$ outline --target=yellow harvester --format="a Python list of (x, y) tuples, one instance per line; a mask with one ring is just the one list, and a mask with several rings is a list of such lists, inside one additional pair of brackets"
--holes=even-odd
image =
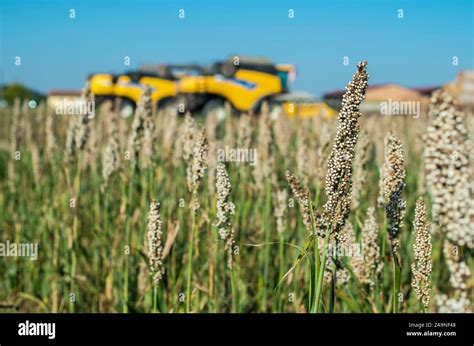
[(282, 112), (288, 116), (293, 117), (297, 116), (306, 117), (322, 114), (329, 117), (333, 115), (331, 109), (324, 104), (317, 103), (308, 97), (304, 98), (289, 93), (289, 84), (294, 78), (296, 73), (293, 65), (275, 65), (270, 60), (263, 58), (241, 57), (232, 57), (222, 62), (218, 62), (208, 67), (204, 67), (197, 65), (161, 65), (144, 67), (139, 70), (126, 73), (121, 75), (103, 74), (92, 75), (89, 79), (91, 89), (96, 98), (96, 102), (101, 102), (108, 99), (121, 98), (121, 115), (126, 117), (131, 115), (139, 99), (143, 89), (143, 85), (147, 84), (152, 87), (152, 99), (159, 107), (171, 107), (181, 114), (187, 111), (194, 113), (203, 113), (216, 112), (219, 118), (225, 116), (225, 104), (228, 103), (235, 110), (239, 112), (258, 112), (263, 102), (267, 101), (271, 108), (272, 114)]

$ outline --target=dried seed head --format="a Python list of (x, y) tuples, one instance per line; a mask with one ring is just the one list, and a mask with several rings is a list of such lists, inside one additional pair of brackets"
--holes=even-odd
[[(90, 116), (86, 113), (76, 117), (78, 118), (74, 135), (75, 135), (74, 142), (77, 150), (84, 150), (86, 146), (90, 134), (91, 128)], [(89, 103), (93, 103), (93, 96), (89, 84), (87, 84), (82, 90), (81, 98), (82, 102)]]
[(166, 128), (163, 129), (162, 134), (162, 146), (164, 155), (167, 160), (169, 160), (172, 158), (173, 150), (173, 145), (177, 136), (178, 128), (178, 117), (176, 113), (170, 110), (165, 110), (162, 115), (166, 120)]
[(97, 131), (96, 126), (94, 126), (94, 123), (89, 121), (88, 128), (88, 139), (84, 149), (84, 161), (86, 166), (90, 166), (93, 171), (97, 171), (97, 159), (98, 153), (101, 153), (97, 150), (98, 146)]
[(65, 159), (65, 163), (69, 163), (73, 162), (76, 155), (76, 148), (75, 137), (78, 121), (77, 117), (73, 116), (74, 117), (70, 117), (68, 123), (68, 127), (66, 135), (66, 141), (65, 148), (66, 146)]
[(399, 245), (398, 237), (404, 216), (405, 208), (405, 202), (402, 198), (402, 193), (405, 187), (405, 175), (403, 147), (401, 142), (391, 131), (385, 139), (385, 159), (382, 171), (381, 190), (382, 199), (387, 217), (389, 237), (392, 245), (392, 251), (394, 254), (398, 253)]
[(462, 113), (458, 110), (454, 99), (445, 92), (439, 90), (433, 93), (429, 113), (430, 120), (425, 139), (426, 144), (424, 154), (425, 160), (426, 180), (432, 201), (433, 219), (451, 241), (461, 246), (474, 247), (474, 208), (472, 208), (473, 193), (470, 187), (472, 178), (469, 171), (469, 152), (466, 129), (462, 121)]
[(371, 143), (366, 129), (360, 133), (359, 140), (356, 147), (355, 159), (354, 166), (354, 174), (352, 196), (352, 208), (358, 208), (359, 204), (362, 193), (366, 187), (368, 175), (368, 170), (367, 165), (370, 159), (370, 155)]
[(432, 265), (431, 254), (432, 250), (431, 237), (429, 229), (429, 225), (426, 219), (426, 208), (423, 199), (420, 197), (416, 202), (414, 226), (415, 238), (415, 242), (413, 246), (414, 250), (414, 263), (412, 263), (412, 286), (418, 298), (422, 303), (425, 309), (427, 309), (429, 305), (431, 295), (430, 280), (432, 269)]
[(297, 133), (296, 144), (296, 163), (298, 175), (302, 178), (302, 183), (307, 185), (308, 181), (308, 177), (310, 173), (309, 150), (309, 141), (307, 128), (304, 126), (300, 126)]
[(112, 119), (110, 125), (110, 133), (105, 149), (103, 153), (102, 162), (102, 173), (106, 186), (108, 183), (109, 179), (114, 172), (118, 170), (120, 163), (120, 157), (119, 150), (120, 152), (119, 134), (117, 124), (117, 119)]
[(188, 188), (190, 192), (196, 192), (199, 187), (201, 180), (205, 173), (207, 169), (208, 159), (208, 142), (203, 129), (198, 134), (195, 142), (191, 165), (187, 169), (187, 176)]
[(235, 239), (236, 235), (231, 223), (231, 218), (235, 213), (235, 205), (230, 201), (231, 187), (230, 181), (224, 164), (220, 162), (217, 166), (217, 172), (216, 189), (218, 194), (217, 205), (217, 219), (214, 225), (218, 230), (221, 239), (225, 241), (225, 249), (228, 253), (228, 266), (231, 270), (233, 264), (232, 251), (233, 246), (235, 243)]
[(471, 272), (469, 267), (466, 262), (462, 261), (459, 255), (459, 249), (457, 245), (453, 244), (450, 240), (445, 239), (443, 251), (450, 274), (450, 283), (454, 290), (451, 299), (445, 294), (437, 295), (436, 300), (439, 312), (446, 313), (472, 313), (472, 306), (470, 296), (472, 291)]
[(374, 207), (369, 207), (367, 211), (367, 216), (361, 231), (361, 240), (362, 258), (355, 261), (357, 265), (353, 265), (356, 275), (361, 283), (369, 285), (370, 289), (374, 289), (377, 278), (383, 269), (383, 262), (380, 261), (380, 248), (378, 244), (378, 226), (374, 215), (375, 211)]
[(45, 122), (46, 146), (46, 153), (49, 158), (51, 158), (57, 147), (57, 143), (55, 133), (54, 134), (53, 116), (51, 113), (47, 112)]
[(138, 167), (139, 156), (143, 146), (143, 139), (145, 127), (145, 123), (147, 118), (151, 117), (152, 113), (151, 88), (147, 85), (145, 85), (140, 99), (137, 106), (132, 124), (131, 131), (129, 139), (129, 150), (132, 155), (131, 160), (132, 164), (136, 167)]
[[(309, 193), (308, 189), (304, 186), (302, 186), (298, 179), (290, 172), (288, 170), (286, 173), (286, 178), (291, 189), (293, 194), (296, 198), (300, 207), (300, 212), (302, 216), (307, 232), (312, 232), (312, 221), (310, 203), (309, 197)], [(313, 215), (315, 220), (317, 218)]]
[(162, 227), (162, 224), (160, 210), (160, 204), (153, 200), (150, 204), (148, 217), (147, 234), (147, 241), (149, 265), (153, 282), (157, 286), (164, 275), (165, 270), (163, 263)]
[(216, 112), (212, 111), (206, 116), (205, 123), (206, 137), (207, 135), (208, 140), (215, 139), (216, 139), (216, 135), (218, 123)]
[(151, 166), (153, 158), (155, 154), (155, 142), (157, 134), (156, 131), (156, 127), (154, 121), (151, 116), (145, 119), (144, 128), (143, 151), (142, 150), (143, 166), (145, 169)]
[[(347, 223), (340, 232), (330, 235), (330, 245), (327, 250), (326, 259), (326, 265), (324, 274), (324, 278), (327, 283), (330, 283), (334, 274), (333, 269), (334, 257), (332, 255), (341, 253), (345, 256), (351, 254), (351, 251), (355, 244), (355, 236), (352, 224)], [(335, 272), (336, 285), (346, 284), (350, 278), (349, 272), (342, 260), (342, 256), (338, 256), (336, 259)], [(324, 237), (318, 237), (318, 247), (321, 256), (324, 248)], [(333, 241), (337, 238), (337, 243)]]
[(318, 179), (318, 184), (324, 182), (325, 177), (325, 173), (327, 170), (327, 158), (328, 156), (332, 138), (333, 128), (329, 126), (328, 122), (324, 122), (322, 126), (318, 137), (317, 144), (317, 150), (315, 158), (316, 165), (314, 166), (318, 168), (316, 175)]
[[(86, 113), (82, 114), (71, 116), (68, 123), (68, 128), (66, 138), (66, 148), (65, 163), (71, 163), (75, 160), (78, 150), (84, 150), (88, 141), (90, 135), (91, 129), (90, 115)], [(81, 96), (81, 102), (87, 105), (94, 102), (93, 95), (88, 84), (82, 89)]]
[(32, 137), (31, 120), (30, 118), (29, 105), (27, 100), (23, 100), (21, 109), (22, 117), (22, 122), (21, 126), (22, 138), (24, 141), (25, 146), (29, 147), (31, 145)]
[(472, 313), (472, 308), (471, 301), (468, 295), (464, 292), (456, 298), (454, 297), (450, 298), (445, 294), (438, 294), (436, 297), (436, 303), (438, 307), (438, 313)]
[(252, 139), (252, 131), (251, 116), (248, 114), (242, 114), (244, 115), (240, 116), (239, 121), (237, 132), (237, 145), (241, 148), (250, 148), (250, 146)]
[(337, 230), (342, 228), (349, 213), (350, 209), (350, 197), (352, 185), (351, 179), (352, 175), (352, 168), (357, 140), (359, 131), (359, 125), (358, 121), (361, 114), (359, 110), (359, 105), (363, 101), (368, 84), (368, 75), (366, 71), (367, 62), (358, 62), (356, 74), (355, 72), (353, 79), (346, 87), (347, 90), (343, 97), (341, 110), (338, 119), (338, 124), (332, 150), (328, 162), (328, 170), (326, 176), (326, 189), (327, 201), (324, 206), (324, 219), (326, 224), (331, 225), (333, 230)]
[(225, 115), (226, 113), (225, 124), (224, 145), (231, 148), (234, 146), (235, 138), (233, 122), (231, 107), (230, 103), (226, 101), (225, 106)]
[(177, 130), (176, 140), (174, 143), (172, 162), (175, 167), (181, 166), (184, 161), (185, 165), (189, 166), (193, 155), (194, 145), (197, 135), (197, 131), (195, 122), (194, 118), (189, 114), (191, 113), (186, 113), (184, 120)]
[(32, 161), (32, 168), (34, 180), (37, 185), (40, 181), (42, 176), (42, 170), (40, 156), (37, 146), (31, 146), (30, 151), (31, 149)]
[(189, 163), (193, 156), (194, 148), (197, 135), (197, 131), (196, 131), (194, 118), (189, 114), (191, 113), (186, 113), (184, 121), (182, 137), (182, 146), (183, 148), (182, 157), (185, 163)]
[(177, 235), (180, 229), (180, 225), (179, 221), (176, 221), (173, 226), (170, 222), (168, 229), (167, 236), (165, 244), (163, 249), (162, 256), (163, 260), (167, 259), (166, 258), (169, 254), (176, 240)]
[(468, 265), (460, 258), (459, 254), (459, 250), (458, 246), (454, 244), (451, 241), (447, 240), (444, 243), (443, 251), (450, 274), (450, 283), (453, 288), (457, 291), (461, 292), (470, 292), (471, 286), (471, 273)]
[(257, 191), (263, 190), (265, 183), (266, 179), (271, 176), (272, 170), (273, 159), (272, 152), (272, 131), (271, 120), (268, 112), (264, 111), (264, 107), (262, 105), (262, 112), (259, 119), (258, 146), (257, 148), (258, 152), (258, 160), (255, 165), (253, 170), (254, 176), (255, 185), (254, 186)]
[(287, 200), (288, 194), (286, 189), (279, 189), (275, 195), (274, 200), (274, 215), (276, 219), (277, 229), (277, 234), (281, 234), (285, 231), (286, 227)]
[(215, 112), (210, 112), (206, 118), (205, 124), (206, 134), (208, 141), (209, 146), (208, 165), (208, 189), (211, 195), (215, 195), (215, 182), (216, 178), (217, 158), (218, 145), (216, 137), (217, 121), (217, 117)]
[(284, 116), (279, 116), (274, 123), (273, 131), (275, 138), (275, 142), (278, 149), (282, 156), (285, 157), (288, 155), (288, 149), (290, 145), (291, 139), (290, 121), (289, 121), (288, 117)]
[[(348, 283), (350, 276), (348, 270), (343, 262), (342, 257), (346, 255), (346, 250), (351, 248), (355, 241), (352, 225), (346, 224), (339, 232), (330, 234), (328, 247), (326, 249), (326, 261), (324, 273), (324, 278), (325, 282), (330, 283), (335, 275), (336, 283), (338, 285)], [(318, 237), (318, 247), (320, 258), (323, 255), (325, 242), (323, 237)], [(334, 260), (336, 258), (335, 267), (335, 273), (333, 268)]]
[[(237, 130), (237, 144), (238, 148), (245, 149), (250, 149), (252, 142), (252, 135), (253, 131), (252, 122), (252, 117), (248, 114), (244, 114), (239, 117), (238, 121)], [(246, 167), (242, 167), (240, 171), (241, 176), (243, 181), (250, 180), (249, 176), (250, 170)]]
[(120, 148), (120, 152), (122, 153), (128, 150), (128, 137), (127, 139), (128, 131), (128, 126), (127, 122), (120, 118), (120, 106), (121, 100), (120, 98), (116, 98), (113, 108), (112, 113), (113, 118), (117, 120), (118, 135)]
[(13, 108), (10, 138), (11, 138), (11, 142), (10, 140), (12, 155), (19, 150), (22, 139), (23, 133), (22, 135), (21, 118), (20, 119), (21, 113), (20, 109), (21, 105), (21, 102), (19, 98), (15, 98)]
[(217, 204), (217, 220), (215, 224), (215, 227), (219, 228), (219, 234), (222, 240), (226, 240), (229, 234), (230, 218), (235, 212), (235, 205), (230, 201), (231, 187), (230, 181), (224, 163), (219, 163), (217, 167), (217, 174), (216, 187), (218, 195)]
[(208, 157), (208, 188), (210, 195), (214, 195), (216, 191), (215, 192), (216, 175), (216, 171), (218, 163), (217, 157), (218, 147), (218, 143), (216, 139), (211, 139), (213, 140), (209, 140), (208, 147), (209, 152)]

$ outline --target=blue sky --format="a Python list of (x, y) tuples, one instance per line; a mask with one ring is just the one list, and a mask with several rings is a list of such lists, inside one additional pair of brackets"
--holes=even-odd
[[(59, 88), (80, 88), (90, 72), (123, 72), (144, 63), (210, 63), (233, 54), (266, 56), (278, 63), (294, 63), (298, 69), (298, 78), (292, 89), (309, 91), (317, 96), (326, 91), (343, 88), (350, 79), (358, 60), (368, 59), (371, 84), (393, 82), (408, 86), (427, 86), (440, 85), (454, 78), (459, 71), (474, 68), (474, 0), (441, 1), (429, 0), (390, 1), (384, 0), (332, 1), (302, 0), (281, 1), (231, 0), (138, 0), (26, 1), (0, 0), (0, 52), (1, 60), (0, 83), (20, 82), (43, 92)], [(178, 19), (179, 9), (185, 9), (186, 19)], [(131, 58), (130, 68), (123, 65), (125, 55)], [(288, 19), (288, 9), (294, 9), (295, 19)], [(452, 66), (453, 55), (459, 58), (459, 66)], [(69, 18), (69, 9), (75, 9), (76, 19)], [(21, 56), (21, 66), (15, 66), (15, 56)], [(349, 56), (349, 66), (343, 65), (343, 56)], [(398, 19), (398, 9), (403, 9), (404, 19)]]

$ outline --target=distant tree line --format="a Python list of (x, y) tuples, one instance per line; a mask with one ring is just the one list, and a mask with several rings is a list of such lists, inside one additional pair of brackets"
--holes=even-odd
[(34, 100), (38, 103), (43, 100), (45, 100), (46, 96), (27, 87), (19, 83), (12, 83), (12, 84), (0, 86), (0, 100), (5, 100), (9, 106), (13, 105), (15, 98), (19, 98), (22, 100)]

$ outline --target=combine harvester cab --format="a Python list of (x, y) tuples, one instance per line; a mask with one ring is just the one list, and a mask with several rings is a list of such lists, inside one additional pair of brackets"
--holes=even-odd
[(193, 112), (200, 112), (207, 114), (213, 111), (217, 112), (218, 119), (225, 116), (225, 103), (228, 102), (237, 112), (254, 112), (258, 111), (263, 101), (285, 91), (279, 71), (269, 60), (261, 58), (246, 58), (242, 57), (229, 59), (224, 62), (216, 63), (199, 75), (187, 75), (180, 78), (178, 90), (180, 100), (185, 106), (186, 110)]

